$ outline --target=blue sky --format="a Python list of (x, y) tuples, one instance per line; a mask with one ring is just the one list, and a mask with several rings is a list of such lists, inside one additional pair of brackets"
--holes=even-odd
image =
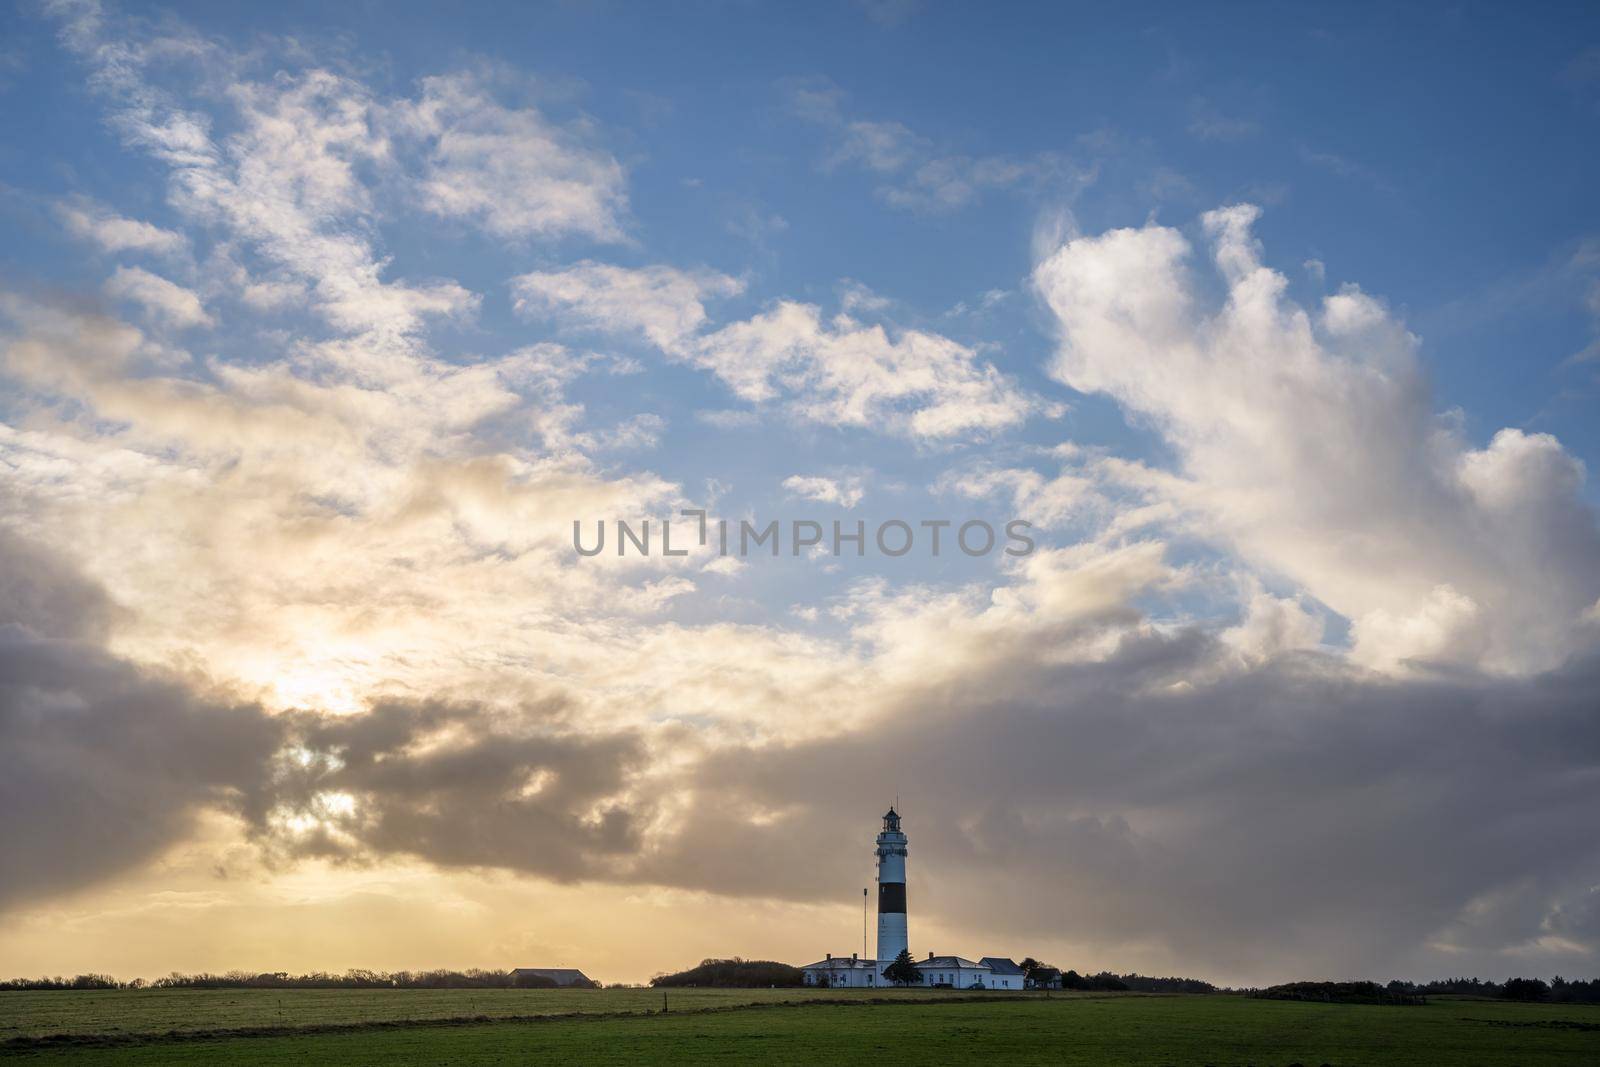
[[(458, 68), (497, 69), (509, 94), (586, 128), (627, 169), (627, 238), (596, 243), (581, 233), (507, 243), (447, 221), (411, 216), (380, 228), (390, 277), (447, 276), (484, 295), (477, 319), (439, 341), (445, 359), (500, 353), (549, 333), (510, 314), (507, 276), (585, 258), (709, 268), (745, 279), (745, 291), (717, 308), (728, 319), (787, 298), (837, 311), (843, 287), (860, 284), (888, 302), (883, 318), (982, 347), (997, 368), (1072, 409), (1063, 419), (1034, 419), (1001, 436), (1000, 446), (1075, 441), (1139, 458), (1161, 456), (1161, 444), (1104, 397), (1072, 394), (1040, 373), (1054, 332), (1027, 288), (1040, 233), (1062, 220), (1087, 233), (1154, 220), (1184, 228), (1209, 207), (1248, 200), (1266, 208), (1257, 231), (1302, 300), (1353, 282), (1387, 302), (1421, 339), (1439, 410), (1460, 409), (1467, 436), (1481, 443), (1504, 425), (1551, 433), (1591, 464), (1597, 447), (1595, 361), (1574, 361), (1596, 339), (1595, 180), (1600, 78), (1585, 43), (1596, 19), (1580, 5), (1528, 20), (1488, 7), (1322, 11), (1260, 5), (1221, 19), (1180, 7), (1134, 5), (1114, 13), (1055, 5), (995, 14), (952, 5), (797, 9), (747, 4), (665, 5), (650, 13), (609, 5), (483, 5), (441, 19), (424, 7), (282, 5), (249, 17), (209, 5), (167, 5), (150, 12), (246, 50), (277, 36), (382, 93), (407, 96), (421, 78)], [(53, 25), (23, 4), (8, 17), (8, 95), (49, 120), (20, 124), (0, 154), (13, 270), (64, 288), (94, 287), (105, 264), (62, 236), (39, 205), (64, 192), (85, 195), (161, 225), (177, 222), (162, 197), (163, 169), (126, 151), (55, 42)], [(730, 435), (695, 426), (694, 411), (727, 407), (727, 391), (701, 373), (668, 370), (639, 378), (580, 383), (573, 392), (597, 419), (659, 409), (672, 428), (653, 468), (694, 494), (707, 476), (729, 486), (726, 504), (774, 515), (784, 507), (778, 484), (798, 450), (820, 474), (870, 467), (881, 481), (929, 484), (967, 442), (943, 442), (933, 455), (884, 447), (872, 432), (821, 428), (796, 440), (765, 425)], [(889, 202), (884, 192), (904, 177), (839, 157), (840, 123), (896, 124), (916, 159), (1003, 158), (1040, 172), (944, 204)], [(207, 341), (246, 359), (259, 342), (224, 323)], [(866, 508), (941, 508), (871, 492)], [(802, 95), (829, 99), (830, 119), (807, 114)], [(306, 58), (274, 56), (265, 48), (256, 72)]]
[[(1260, 231), (1284, 270), (1312, 257), (1327, 264), (1329, 286), (1350, 279), (1391, 302), (1422, 337), (1443, 405), (1461, 406), (1480, 437), (1503, 425), (1546, 428), (1593, 460), (1593, 371), (1562, 365), (1594, 339), (1582, 272), (1561, 270), (1595, 228), (1597, 77), (1588, 47), (1597, 19), (1585, 5), (1552, 5), (1540, 19), (1485, 5), (1297, 10), (1279, 5), (1244, 6), (1226, 20), (1180, 6), (1132, 5), (1113, 13), (1056, 4), (995, 14), (948, 4), (871, 17), (850, 3), (796, 10), (755, 4), (664, 4), (649, 14), (605, 4), (475, 6), (441, 20), (422, 6), (288, 4), (253, 13), (247, 26), (215, 5), (163, 5), (199, 30), (244, 44), (265, 33), (313, 41), (387, 91), (402, 93), (423, 75), (486, 59), (529, 73), (528, 92), (560, 113), (590, 115), (629, 170), (635, 247), (447, 248), (437, 232), (386, 233), (395, 271), (478, 275), (488, 287), (507, 268), (605, 251), (617, 259), (701, 264), (750, 277), (749, 303), (785, 296), (830, 297), (842, 278), (859, 280), (925, 322), (990, 290), (1016, 290), (1032, 266), (1031, 234), (1041, 212), (1067, 207), (1087, 232), (1156, 218), (1183, 225), (1202, 209), (1245, 198), (1268, 206)], [(158, 172), (118, 146), (53, 41), (53, 27), (22, 4), (7, 15), (7, 95), (47, 121), (17, 123), (0, 158), (11, 193), (54, 194), (64, 187), (162, 213)], [(876, 176), (849, 165), (826, 170), (829, 132), (795, 116), (788, 97), (794, 85), (831, 84), (850, 117), (905, 124), (941, 152), (979, 156), (1054, 152), (1098, 172), (1082, 192), (1048, 180), (1026, 190), (990, 192), (952, 211), (887, 210), (872, 194)], [(82, 260), (13, 205), (6, 221), (13, 258), (65, 285), (84, 281)], [(1002, 345), (1001, 366), (1025, 375), (1049, 342), (1020, 300), (965, 336)], [(1098, 433), (1116, 434), (1115, 420), (1084, 413)], [(753, 239), (750, 231), (777, 218), (787, 225)]]
[[(1591, 738), (1580, 710), (1529, 694), (1581, 692), (1600, 644), (1600, 419), (1600, 16), (1593, 7), (1249, 5), (659, 4), (121, 6), (64, 0), (0, 12), (0, 524), (23, 565), (9, 595), (17, 642), (72, 642), (104, 670), (18, 685), (125, 722), (97, 686), (120, 672), (203, 748), (189, 778), (128, 758), (126, 803), (148, 813), (149, 840), (102, 858), (38, 856), (33, 867), (158, 914), (156, 870), (180, 870), (198, 895), (216, 863), (242, 872), (211, 939), (185, 941), (193, 966), (234, 966), (229, 906), (281, 903), (289, 871), (310, 871), (326, 905), (303, 929), (314, 947), (363, 896), (411, 885), (499, 916), (541, 900), (625, 977), (641, 966), (574, 883), (687, 909), (679, 952), (696, 957), (721, 904), (681, 902), (773, 824), (820, 849), (877, 806), (881, 773), (920, 806), (930, 862), (1079, 850), (1167, 882), (1208, 834), (1219, 865), (1264, 862), (1240, 809), (1295, 803), (1287, 766), (1321, 778), (1329, 796), (1373, 797), (1423, 765), (1433, 799), (1469, 793), (1488, 765), (1550, 831), (1545, 852), (1496, 866), (1505, 838), (1452, 837), (1465, 861), (1411, 874), (1417, 910), (1362, 938), (1330, 924), (1279, 950), (1248, 945), (1249, 893), (1225, 916), (1034, 863), (1099, 925), (1061, 933), (1058, 914), (1020, 905), (1008, 931), (1101, 966), (1212, 966), (1221, 978), (1277, 976), (1290, 958), (1425, 969), (1455, 959), (1591, 963), (1600, 944), (1594, 850), (1568, 846), (1590, 742), (1517, 767), (1487, 720), (1446, 768), (1389, 711), (1501, 702)], [(667, 518), (686, 505), (733, 520), (1029, 519), (1039, 532), (1033, 556), (850, 558), (579, 560), (570, 549), (572, 520)], [(741, 955), (800, 953), (855, 866), (771, 858), (772, 879), (740, 883)], [(1075, 775), (1023, 802), (916, 787), (921, 763), (1009, 774), (1048, 752)], [(418, 788), (362, 776), (353, 724), (381, 719), (409, 737)], [(1349, 856), (1369, 874), (1446, 832), (1423, 815)], [(945, 937), (978, 937), (984, 912), (956, 877), (926, 917)], [(383, 929), (359, 924), (307, 966), (381, 965)], [(791, 908), (779, 942), (759, 943), (764, 906)], [(481, 769), (471, 789), (432, 762), (441, 751)], [(1329, 823), (1304, 841), (1333, 854), (1355, 831)], [(506, 945), (430, 914), (485, 956)], [(745, 800), (752, 820), (734, 825), (708, 787)], [(1276, 734), (1281, 707), (1304, 715), (1292, 740)], [(1169, 749), (1175, 707), (1198, 733)], [(0, 946), (47, 967), (41, 941)], [(156, 947), (129, 943), (126, 967), (155, 962)], [(30, 908), (42, 882), (0, 887)], [(517, 819), (480, 825), (483, 804)]]

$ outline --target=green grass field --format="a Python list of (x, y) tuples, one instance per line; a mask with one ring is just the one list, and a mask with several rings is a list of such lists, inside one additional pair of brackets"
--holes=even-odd
[[(443, 1013), (469, 1006), (484, 1015), (557, 1014), (573, 1010), (571, 998), (588, 997), (589, 1018), (364, 1027), (353, 1031), (173, 1040), (159, 1035), (174, 1011), (189, 1012), (188, 1029), (238, 1025), (277, 1025), (272, 991), (26, 994), (0, 999), (0, 1009), (15, 1032), (17, 1008), (26, 1006), (33, 1034), (51, 1010), (74, 1019), (116, 1020), (119, 1035), (150, 1034), (129, 1044), (99, 1044), (88, 1038), (58, 1047), (0, 1051), (0, 1057), (28, 1064), (425, 1064), (476, 1065), (566, 1062), (589, 1064), (694, 1063), (808, 1064), (827, 1056), (889, 1055), (933, 1063), (973, 1063), (992, 1058), (1013, 1065), (1336, 1065), (1587, 1065), (1600, 1063), (1600, 1008), (1437, 999), (1424, 1007), (1372, 1007), (1264, 1001), (1230, 997), (1108, 995), (973, 1001), (936, 993), (907, 993), (893, 1003), (866, 1003), (868, 995), (759, 991), (678, 991), (669, 1014), (605, 1015), (659, 1009), (660, 993), (632, 990), (576, 993), (534, 991), (409, 993), (301, 992), (283, 995), (300, 1010), (321, 1014), (289, 1020), (291, 1026), (408, 1018), (403, 996)], [(38, 997), (104, 1002), (83, 1008), (38, 1006)]]
[[(174, 990), (7, 992), (0, 995), (0, 1040), (53, 1034), (142, 1034), (181, 1031), (435, 1020), (469, 1017), (544, 1016), (583, 1013), (659, 1012), (663, 1002), (662, 991), (647, 989), (583, 990)], [(782, 989), (689, 989), (667, 991), (672, 1008), (690, 1010), (825, 997), (827, 990)], [(884, 990), (880, 996), (915, 998), (940, 995), (924, 990)]]

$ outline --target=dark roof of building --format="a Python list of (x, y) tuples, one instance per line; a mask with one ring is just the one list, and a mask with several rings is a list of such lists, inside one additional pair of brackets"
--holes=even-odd
[(560, 968), (555, 969), (547, 968), (513, 968), (512, 975), (532, 975), (550, 979), (561, 986), (590, 981), (580, 969)]
[(979, 969), (987, 966), (962, 957), (950, 955), (932, 956), (924, 960), (916, 961), (916, 965), (919, 969), (942, 968), (950, 968)]
[(980, 963), (988, 965), (995, 974), (1012, 975), (1023, 975), (1023, 971), (1011, 958), (1005, 958), (985, 956), (981, 958)]
[(823, 969), (827, 970), (875, 968), (878, 961), (841, 957), (832, 957), (815, 963), (803, 965), (800, 969), (804, 970)]

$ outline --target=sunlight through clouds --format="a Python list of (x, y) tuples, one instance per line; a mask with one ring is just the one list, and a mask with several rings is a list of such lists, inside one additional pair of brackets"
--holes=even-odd
[[(1312, 166), (1263, 87), (1250, 110), (1132, 30), (1137, 64), (1076, 38), (1014, 72), (907, 53), (892, 79), (814, 49), (786, 11), (691, 13), (693, 40), (652, 39), (621, 13), (585, 7), (438, 20), (419, 54), (412, 17), (354, 32), (354, 13), (163, 11), (56, 0), (15, 20), (42, 58), (26, 88), (63, 120), (0, 160), (10, 267), (0, 284), (0, 799), (3, 803), (0, 954), (23, 969), (415, 966), (580, 948), (612, 980), (712, 954), (805, 956), (804, 925), (852, 930), (867, 856), (840, 847), (897, 792), (916, 815), (930, 928), (1127, 969), (1192, 970), (1227, 982), (1277, 980), (1306, 960), (1341, 974), (1592, 965), (1600, 951), (1594, 892), (1600, 584), (1591, 387), (1567, 358), (1593, 338), (1585, 236), (1514, 219), (1518, 261), (1563, 264), (1503, 286), (1475, 330), (1462, 326), (1459, 297), (1488, 275), (1460, 233), (1490, 249), (1501, 221), (1476, 201), (1443, 199), (1398, 163), (1370, 175)], [(723, 552), (705, 523), (945, 524), (945, 550)], [(679, 553), (575, 550), (573, 531), (670, 523)], [(964, 552), (955, 530), (1022, 519), (1029, 551)], [(867, 17), (849, 5), (806, 14), (845, 40)], [(1004, 56), (1024, 47), (1014, 28), (966, 26)], [(1286, 899), (1307, 917), (1267, 939), (1258, 924)], [(728, 219), (779, 219), (754, 242)], [(1393, 891), (1382, 916), (1363, 910), (1375, 884)]]

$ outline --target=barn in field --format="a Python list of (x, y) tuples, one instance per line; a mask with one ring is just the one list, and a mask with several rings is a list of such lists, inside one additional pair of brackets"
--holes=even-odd
[(512, 969), (513, 985), (526, 988), (550, 988), (546, 983), (553, 983), (553, 988), (597, 988), (598, 984), (587, 977), (581, 970), (568, 968), (518, 968)]

